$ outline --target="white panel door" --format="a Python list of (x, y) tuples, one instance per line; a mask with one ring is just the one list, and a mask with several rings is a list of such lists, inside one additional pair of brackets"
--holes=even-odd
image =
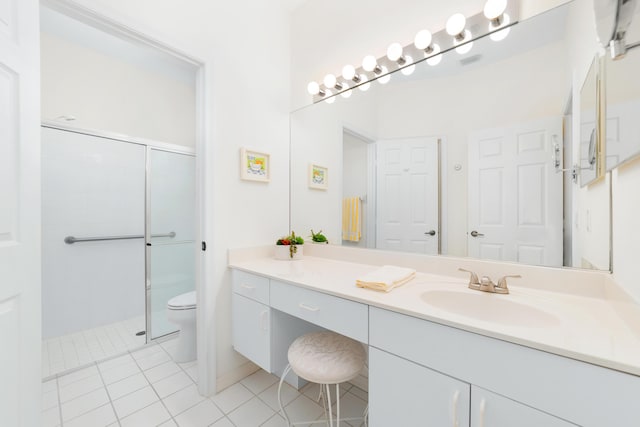
[(376, 142), (377, 150), (377, 242), (376, 247), (381, 249), (432, 254), (438, 254), (439, 207), (438, 203), (439, 167), (437, 138), (412, 138), (408, 139), (384, 140)]
[(4, 426), (40, 426), (41, 402), (40, 264), (40, 213), (39, 56), (39, 15), (38, 2), (34, 0), (0, 0), (0, 346), (0, 423)]
[(563, 260), (562, 234), (563, 230), (562, 174), (556, 173), (552, 161), (553, 144), (558, 143), (562, 147), (562, 118), (558, 117), (500, 128), (472, 132), (469, 138), (468, 215), (468, 255), (479, 258), (522, 262), (535, 265), (562, 266)]

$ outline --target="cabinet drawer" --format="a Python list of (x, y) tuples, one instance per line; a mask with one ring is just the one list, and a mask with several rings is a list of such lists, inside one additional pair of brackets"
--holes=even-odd
[(270, 288), (270, 301), (273, 308), (349, 337), (364, 343), (368, 343), (368, 305), (362, 304), (333, 296), (271, 280)]
[(265, 277), (256, 275), (238, 270), (232, 270), (232, 284), (233, 292), (267, 305), (269, 304), (269, 279)]

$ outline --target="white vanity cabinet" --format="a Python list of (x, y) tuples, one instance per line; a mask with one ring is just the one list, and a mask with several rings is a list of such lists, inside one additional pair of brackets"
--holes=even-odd
[(268, 372), (271, 372), (271, 313), (269, 305), (269, 279), (237, 270), (233, 270), (232, 277), (232, 340), (234, 349)]
[[(376, 348), (471, 385), (471, 398), (472, 404), (470, 422), (472, 427), (533, 426), (568, 426), (577, 425), (585, 427), (640, 426), (640, 414), (636, 400), (640, 393), (640, 380), (635, 376), (542, 351), (425, 320), (370, 306), (370, 351)], [(376, 369), (372, 363), (369, 371), (370, 397), (380, 393), (375, 388), (379, 378), (383, 378), (389, 373)], [(396, 393), (403, 394), (403, 383), (413, 380), (408, 377), (396, 377)], [(375, 419), (376, 411), (372, 404), (370, 410), (371, 426), (380, 426)], [(400, 401), (410, 396), (397, 396)]]
[(415, 427), (431, 426), (446, 427), (458, 427), (469, 426), (470, 385), (376, 348), (370, 348), (369, 357), (369, 427), (387, 427), (392, 426)]

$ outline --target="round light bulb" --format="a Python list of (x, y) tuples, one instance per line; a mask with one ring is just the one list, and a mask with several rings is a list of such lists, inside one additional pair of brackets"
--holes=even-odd
[(332, 97), (333, 94), (332, 91), (328, 90), (326, 90), (326, 93), (325, 98), (326, 96), (325, 102), (329, 104), (331, 104), (335, 102), (335, 97)]
[(439, 45), (434, 43), (433, 47), (433, 51), (431, 55), (428, 59), (426, 59), (427, 64), (431, 66), (435, 66), (439, 64), (441, 62), (442, 58), (441, 49)]
[(398, 43), (393, 43), (388, 47), (387, 52), (387, 58), (392, 61), (398, 61), (402, 56), (403, 50), (402, 46)]
[[(407, 55), (405, 57), (407, 66), (406, 66), (400, 70), (403, 75), (407, 76), (412, 74), (415, 70), (416, 66), (413, 62), (413, 58), (411, 56)], [(410, 64), (412, 65), (407, 65)]]
[[(473, 46), (473, 42), (469, 42), (459, 46), (455, 49), (457, 53), (462, 55), (467, 53), (471, 50)], [(464, 42), (464, 40), (468, 40), (471, 38), (471, 34), (467, 30), (465, 36), (462, 42)]]
[(343, 91), (340, 93), (343, 98), (349, 98), (352, 94), (352, 90), (350, 90), (349, 85), (345, 83)]
[(391, 78), (391, 74), (388, 73), (388, 71), (387, 67), (383, 66), (381, 66), (381, 78), (380, 76), (377, 80), (379, 83), (384, 85), (385, 84), (389, 82)]
[(310, 95), (318, 95), (320, 91), (320, 88), (318, 83), (314, 81), (308, 83), (307, 90)]
[(430, 31), (426, 30), (420, 30), (416, 35), (414, 40), (414, 44), (416, 48), (420, 50), (424, 50), (428, 48), (431, 44), (432, 40), (432, 35)]
[(451, 36), (457, 36), (463, 32), (466, 24), (466, 20), (465, 16), (460, 13), (456, 13), (450, 17), (447, 21), (446, 26), (446, 32)]
[(368, 77), (364, 74), (360, 74), (360, 76), (362, 84), (361, 84), (357, 87), (362, 91), (366, 91), (370, 88), (371, 84), (368, 80)]
[(376, 67), (377, 66), (377, 62), (376, 58), (372, 55), (368, 55), (364, 57), (362, 64), (362, 66), (364, 70), (369, 72), (373, 71)]
[(336, 86), (337, 80), (334, 74), (327, 74), (324, 78), (323, 82), (326, 88), (333, 88)]
[(507, 5), (507, 0), (488, 0), (484, 7), (484, 14), (487, 19), (493, 20), (499, 17), (503, 14), (506, 9)]
[(496, 42), (504, 40), (508, 35), (511, 29), (511, 27), (507, 27), (509, 28), (502, 29), (502, 30), (491, 33), (489, 37), (492, 41), (496, 41)]
[(352, 80), (355, 76), (355, 72), (356, 74), (355, 68), (351, 65), (345, 65), (342, 71), (342, 75), (345, 80)]

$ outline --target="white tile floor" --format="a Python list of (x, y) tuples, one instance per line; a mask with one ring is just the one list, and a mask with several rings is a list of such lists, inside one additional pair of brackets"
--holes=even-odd
[(65, 371), (82, 366), (139, 348), (145, 344), (146, 340), (145, 336), (136, 336), (137, 332), (145, 330), (145, 316), (133, 318), (96, 328), (85, 330), (63, 336), (42, 340), (42, 375), (44, 379)]
[[(198, 394), (196, 386), (197, 367), (195, 363), (179, 364), (173, 362), (170, 355), (175, 344), (175, 339), (157, 344), (151, 344), (143, 348), (59, 377), (43, 383), (43, 427), (96, 427), (107, 426), (136, 427), (155, 426), (272, 427), (284, 427), (284, 420), (277, 412), (278, 408), (277, 395), (278, 378), (260, 370), (211, 398), (206, 398)], [(323, 418), (323, 407), (315, 402), (319, 385), (309, 384), (299, 392), (286, 384), (283, 390), (283, 400), (290, 418), (299, 421)], [(347, 382), (341, 386), (341, 411), (343, 417), (357, 417), (362, 415), (366, 405), (367, 393)], [(353, 426), (361, 426), (361, 422), (354, 422)], [(345, 422), (341, 426), (352, 426)]]

